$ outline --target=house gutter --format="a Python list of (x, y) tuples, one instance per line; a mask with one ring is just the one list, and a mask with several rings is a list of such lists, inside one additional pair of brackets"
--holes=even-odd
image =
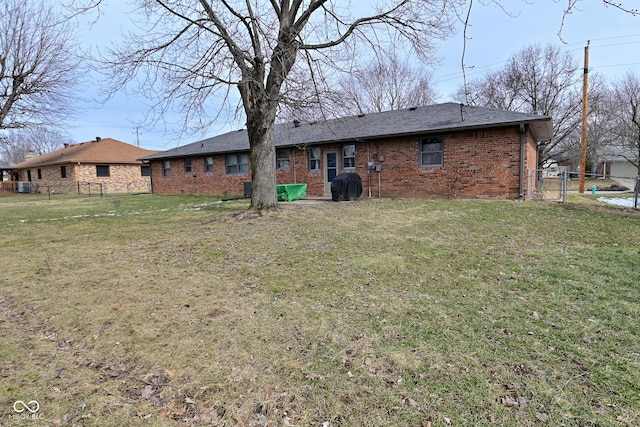
[(525, 157), (526, 149), (526, 145), (528, 125), (521, 123), (519, 128), (520, 132), (520, 182), (519, 195), (520, 199), (525, 199), (525, 183), (526, 175), (525, 165), (526, 155)]

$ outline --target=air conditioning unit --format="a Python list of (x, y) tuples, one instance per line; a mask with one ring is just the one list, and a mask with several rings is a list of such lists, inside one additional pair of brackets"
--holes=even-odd
[(18, 192), (21, 193), (31, 193), (31, 182), (18, 182)]

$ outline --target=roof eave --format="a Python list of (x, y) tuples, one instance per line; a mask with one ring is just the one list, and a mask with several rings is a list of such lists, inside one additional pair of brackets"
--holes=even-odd
[[(379, 134), (379, 135), (356, 137), (340, 138), (329, 140), (313, 141), (306, 144), (309, 145), (319, 145), (331, 143), (349, 142), (353, 141), (356, 142), (365, 141), (395, 137), (407, 137), (419, 135), (434, 134), (439, 134), (453, 132), (460, 132), (478, 130), (492, 129), (504, 127), (511, 127), (518, 126), (522, 124), (528, 124), (538, 141), (546, 141), (551, 139), (552, 135), (552, 130), (551, 119), (548, 117), (543, 117), (538, 120), (514, 121), (498, 123), (476, 124), (465, 126), (450, 126), (399, 133)], [(289, 146), (306, 145), (304, 144), (290, 144), (286, 145), (282, 145), (282, 147)]]
[[(459, 123), (455, 125), (450, 125), (406, 132), (392, 132), (383, 134), (359, 136), (353, 136), (330, 139), (320, 139), (312, 141), (280, 144), (276, 144), (276, 148), (307, 146), (314, 146), (333, 143), (337, 143), (367, 141), (392, 137), (405, 137), (429, 134), (478, 130), (506, 127), (518, 126), (524, 124), (529, 126), (537, 141), (547, 141), (551, 139), (553, 133), (552, 126), (552, 122), (550, 116), (540, 116), (535, 118), (512, 120), (501, 122), (480, 123), (470, 124)], [(189, 153), (179, 153), (176, 149), (166, 152), (162, 152), (140, 158), (137, 160), (146, 161), (155, 161), (207, 155), (208, 154), (222, 154), (244, 152), (248, 151), (249, 147), (229, 150), (207, 149), (212, 147), (201, 147), (203, 148)], [(193, 144), (201, 143), (200, 141)]]

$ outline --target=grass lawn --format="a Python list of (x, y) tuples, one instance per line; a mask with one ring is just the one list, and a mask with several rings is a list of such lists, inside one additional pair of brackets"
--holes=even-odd
[[(280, 212), (260, 218), (237, 215), (246, 209), (247, 201), (219, 203), (216, 198), (142, 195), (101, 198), (22, 195), (0, 197), (0, 425), (5, 426), (278, 426), (473, 426), (492, 425), (639, 426), (640, 418), (640, 213), (573, 196), (568, 205), (545, 202), (414, 200), (373, 200), (305, 205), (285, 204)], [(36, 414), (14, 412), (16, 401), (38, 401)]]

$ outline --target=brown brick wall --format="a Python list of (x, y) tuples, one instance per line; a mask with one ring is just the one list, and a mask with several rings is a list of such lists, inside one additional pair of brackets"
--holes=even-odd
[[(31, 172), (31, 181), (39, 192), (48, 192), (48, 186), (53, 193), (77, 193), (77, 188), (75, 176), (75, 165), (66, 165), (66, 178), (61, 178), (61, 171), (60, 166), (50, 166), (46, 167), (29, 169)], [(19, 170), (19, 181), (28, 181), (28, 170)], [(41, 172), (41, 179), (38, 178), (38, 168)]]
[(109, 166), (110, 177), (98, 177), (96, 173), (96, 165), (80, 165), (78, 172), (78, 182), (80, 182), (80, 193), (88, 191), (82, 187), (92, 186), (92, 192), (102, 184), (102, 191), (108, 194), (114, 194), (146, 192), (150, 191), (150, 177), (145, 177), (141, 176), (141, 165), (112, 165)]
[[(363, 182), (363, 197), (368, 197), (370, 187), (372, 197), (430, 197), (461, 198), (514, 199), (519, 198), (520, 186), (520, 135), (518, 127), (444, 134), (444, 166), (437, 168), (419, 167), (419, 136), (386, 139), (356, 143), (356, 168), (346, 170), (341, 167), (341, 156), (342, 144), (322, 145), (322, 164), (326, 150), (337, 150), (339, 154), (339, 173), (354, 172), (359, 174)], [(204, 157), (192, 157), (193, 172), (189, 174), (184, 173), (184, 159), (171, 159), (171, 178), (162, 177), (162, 163), (156, 160), (151, 163), (153, 192), (159, 194), (243, 195), (244, 181), (251, 181), (251, 171), (245, 175), (225, 175), (225, 154), (214, 155), (214, 169), (212, 174), (204, 174)], [(278, 184), (297, 183), (307, 183), (307, 195), (321, 197), (324, 193), (324, 169), (318, 172), (308, 171), (307, 151), (291, 148), (291, 159), (289, 171), (277, 171)], [(527, 169), (535, 169), (536, 159), (536, 141), (529, 132), (527, 140), (525, 163)], [(369, 175), (367, 164), (370, 159), (382, 168), (381, 172), (372, 171)]]
[[(96, 173), (96, 165), (90, 164), (66, 164), (66, 178), (61, 178), (61, 165), (29, 169), (31, 173), (31, 182), (37, 186), (39, 192), (47, 192), (48, 185), (54, 193), (69, 193), (92, 194), (102, 192), (109, 194), (117, 194), (150, 191), (150, 177), (141, 177), (141, 165), (109, 165), (110, 177), (98, 177)], [(28, 181), (28, 170), (20, 170), (19, 175), (19, 181)], [(38, 168), (41, 172), (41, 179), (38, 178)]]
[[(371, 183), (372, 193), (377, 195), (379, 190), (382, 197), (429, 197), (511, 199), (519, 197), (520, 177), (520, 136), (517, 127), (503, 129), (452, 133), (444, 135), (444, 166), (439, 168), (421, 168), (418, 163), (418, 150), (419, 138), (405, 138), (396, 140), (394, 144), (374, 143), (370, 150), (373, 159), (378, 159), (384, 155), (384, 161), (377, 163), (382, 166), (378, 188), (378, 172), (371, 173)], [(532, 150), (535, 157), (535, 144)]]
[(184, 158), (171, 159), (170, 177), (162, 177), (162, 161), (151, 162), (152, 187), (155, 194), (185, 194), (238, 196), (243, 194), (243, 182), (251, 180), (250, 173), (237, 175), (226, 175), (225, 155), (213, 156), (213, 173), (205, 173), (204, 157), (192, 157), (192, 173), (184, 173)]

